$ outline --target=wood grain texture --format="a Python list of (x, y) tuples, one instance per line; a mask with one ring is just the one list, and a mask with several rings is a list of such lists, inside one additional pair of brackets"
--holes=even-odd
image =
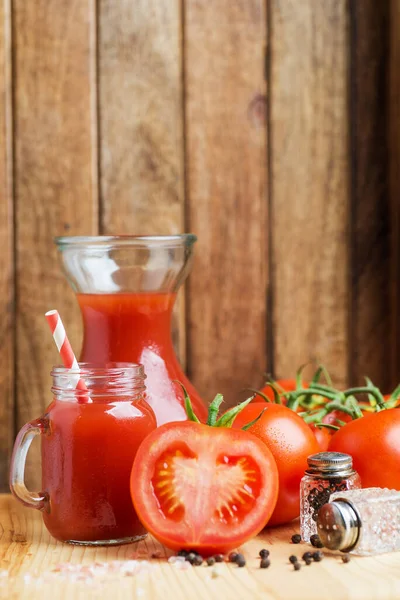
[(141, 0), (99, 1), (99, 75), (100, 137), (102, 229), (104, 233), (125, 234), (169, 234), (182, 232), (183, 224), (183, 145), (181, 27), (180, 1), (163, 2)]
[(349, 349), (347, 336), (349, 299), (348, 244), (349, 221), (348, 116), (347, 86), (348, 74), (347, 54), (348, 42), (348, 18), (345, 0), (312, 1), (271, 0), (271, 65), (270, 80), (271, 98), (270, 129), (272, 204), (270, 231), (272, 238), (274, 351), (274, 370), (277, 377), (291, 377), (299, 365), (309, 361), (324, 362), (338, 385), (346, 383), (348, 376)]
[(266, 109), (265, 56), (266, 34), (266, 10), (263, 0), (238, 1), (218, 0), (209, 3), (196, 0), (185, 0), (185, 57), (186, 131), (188, 199), (187, 209), (189, 226), (199, 237), (196, 260), (189, 286), (188, 317), (188, 353), (189, 375), (204, 397), (210, 400), (217, 391), (224, 393), (228, 404), (237, 403), (237, 391), (248, 385), (260, 385), (266, 366), (266, 326), (267, 256)]
[(93, 0), (70, 1), (66, 0), (36, 0), (28, 3), (23, 0), (14, 0), (15, 34), (14, 46), (16, 83), (15, 88), (15, 180), (17, 235), (17, 360), (18, 394), (17, 417), (19, 426), (33, 417), (38, 417), (51, 399), (49, 370), (59, 360), (44, 318), (44, 311), (56, 307), (61, 313), (74, 348), (79, 351), (81, 323), (76, 303), (58, 264), (52, 236), (66, 234), (90, 234), (97, 233), (96, 130), (94, 71), (95, 57), (95, 16)]
[(390, 219), (391, 239), (390, 278), (391, 286), (391, 315), (392, 319), (390, 343), (390, 364), (392, 380), (392, 384), (398, 382), (400, 378), (400, 263), (400, 74), (399, 70), (400, 58), (400, 0), (390, 0), (390, 46), (389, 69), (389, 103), (387, 108), (389, 116), (388, 130), (389, 140), (390, 194)]
[(389, 5), (385, 2), (377, 3), (373, 0), (359, 0), (351, 4), (351, 46), (352, 62), (350, 87), (352, 132), (352, 216), (353, 222), (351, 239), (353, 308), (349, 332), (352, 349), (350, 365), (350, 376), (352, 383), (362, 383), (365, 374), (384, 390), (388, 391), (398, 383), (399, 377), (394, 381), (388, 365), (388, 345), (382, 341), (387, 339), (387, 332), (391, 330), (390, 291), (390, 218), (388, 170), (388, 115), (384, 107), (388, 105), (388, 90), (387, 86), (389, 41)]
[[(324, 560), (295, 572), (288, 560), (290, 554), (302, 555), (311, 546), (304, 544), (294, 547), (289, 541), (298, 524), (267, 530), (241, 547), (247, 563), (243, 569), (228, 563), (218, 564), (215, 569), (204, 565), (181, 570), (166, 561), (171, 553), (150, 537), (138, 544), (109, 548), (84, 548), (55, 542), (45, 530), (38, 512), (22, 508), (10, 496), (2, 495), (0, 499), (0, 598), (10, 600), (81, 600), (107, 600), (111, 597), (116, 600), (147, 598), (154, 600), (222, 600), (335, 600), (397, 600), (400, 596), (400, 581), (398, 574), (400, 563), (400, 552), (374, 557), (352, 557), (350, 564), (343, 564), (339, 556), (325, 551)], [(150, 566), (142, 565), (142, 571), (134, 576), (122, 576), (117, 568), (114, 575), (100, 576), (98, 566), (93, 577), (84, 572), (77, 578), (77, 570), (81, 564), (88, 569), (95, 564), (132, 559), (150, 561)], [(259, 550), (265, 546), (271, 549), (271, 566), (267, 570), (259, 568)], [(75, 572), (67, 576), (61, 570), (68, 564)], [(158, 551), (161, 558), (154, 560), (150, 555)]]
[[(99, 0), (99, 70), (101, 222), (101, 232), (107, 234), (175, 234), (184, 231), (184, 191), (182, 73), (181, 0), (162, 2), (155, 0)], [(184, 293), (181, 292), (174, 313), (174, 340), (182, 362), (185, 363), (185, 322)]]
[(11, 8), (9, 0), (1, 0), (0, 5), (0, 183), (0, 238), (1, 242), (0, 267), (0, 399), (0, 491), (6, 491), (9, 458), (13, 441), (14, 425), (14, 309), (13, 305), (14, 295), (13, 235), (12, 158), (12, 116), (11, 45)]

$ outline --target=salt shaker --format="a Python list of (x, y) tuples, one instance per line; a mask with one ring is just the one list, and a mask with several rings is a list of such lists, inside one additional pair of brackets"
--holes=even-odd
[(329, 501), (331, 494), (347, 490), (361, 487), (361, 483), (359, 475), (353, 469), (351, 456), (343, 453), (333, 452), (323, 452), (307, 457), (308, 467), (300, 484), (300, 530), (303, 541), (310, 542), (310, 537), (317, 532), (316, 522), (319, 509)]
[(320, 509), (317, 522), (318, 533), (323, 544), (327, 549), (339, 550), (365, 556), (378, 554), (387, 552), (400, 551), (400, 492), (383, 488), (368, 488), (336, 493), (332, 495), (329, 502)]

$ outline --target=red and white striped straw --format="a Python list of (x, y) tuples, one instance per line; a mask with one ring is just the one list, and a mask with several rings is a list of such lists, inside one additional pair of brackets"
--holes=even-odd
[[(57, 310), (51, 310), (45, 313), (45, 316), (53, 336), (53, 338), (60, 354), (63, 364), (66, 368), (71, 370), (71, 379), (74, 383), (74, 387), (83, 391), (88, 391), (84, 381), (79, 375), (80, 371), (78, 363), (69, 341), (63, 324), (60, 316)], [(79, 398), (79, 402), (88, 402), (89, 398), (88, 396), (83, 396)]]

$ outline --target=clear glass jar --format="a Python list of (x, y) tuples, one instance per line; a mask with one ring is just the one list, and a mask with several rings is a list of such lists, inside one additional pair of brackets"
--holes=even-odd
[(178, 290), (190, 271), (196, 235), (191, 234), (167, 236), (120, 236), (60, 237), (56, 239), (63, 269), (71, 286), (75, 292), (81, 310), (84, 328), (83, 343), (80, 360), (86, 362), (105, 363), (109, 361), (126, 361), (143, 364), (146, 375), (147, 400), (155, 412), (158, 425), (172, 421), (187, 420), (182, 389), (174, 382), (178, 380), (184, 384), (190, 395), (194, 410), (200, 420), (207, 420), (206, 406), (183, 372), (175, 353), (171, 333), (172, 312)]
[(320, 510), (317, 525), (319, 535), (324, 546), (330, 549), (366, 556), (395, 551), (400, 551), (400, 492), (383, 488), (367, 488), (358, 490), (350, 490), (346, 492), (333, 494), (329, 503)]
[[(10, 487), (12, 492), (25, 506), (41, 510), (46, 527), (56, 539), (67, 542), (89, 545), (106, 545), (133, 542), (147, 535), (134, 510), (130, 494), (130, 474), (137, 449), (144, 438), (156, 428), (156, 420), (152, 410), (145, 400), (145, 375), (141, 365), (119, 363), (102, 366), (80, 364), (81, 372), (61, 367), (53, 367), (53, 400), (43, 416), (25, 425), (16, 438), (11, 464), (10, 477)], [(42, 459), (42, 491), (38, 493), (28, 491), (24, 483), (25, 461), (31, 442), (36, 435), (40, 435)], [(74, 387), (79, 376), (85, 383), (88, 391), (83, 391)]]
[(308, 468), (300, 483), (300, 531), (303, 541), (309, 542), (312, 535), (317, 534), (317, 527), (316, 523), (319, 509), (329, 501), (331, 494), (347, 490), (361, 487), (361, 481), (357, 472), (353, 470), (352, 463), (352, 457), (344, 453), (332, 452), (322, 452), (311, 456), (307, 458)]

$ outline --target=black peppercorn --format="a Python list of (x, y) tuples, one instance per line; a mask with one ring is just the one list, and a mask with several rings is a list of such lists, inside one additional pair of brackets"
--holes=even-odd
[(203, 558), (199, 555), (197, 554), (194, 559), (192, 564), (195, 566), (200, 566), (203, 562)]
[(293, 536), (292, 534), (291, 540), (293, 544), (299, 544), (301, 541), (301, 535), (299, 534), (294, 534)]
[(188, 556), (188, 551), (184, 550), (179, 550), (177, 554), (177, 556), (184, 557), (186, 558), (187, 554)]
[(236, 560), (236, 563), (239, 568), (244, 567), (246, 565), (246, 561), (243, 555), (239, 554)]
[(305, 561), (312, 558), (312, 553), (308, 551), (307, 551), (302, 555), (302, 559)]
[(298, 558), (294, 555), (291, 555), (290, 557), (289, 555), (289, 560), (292, 564), (296, 564), (294, 563), (298, 562)]
[(314, 561), (316, 562), (320, 562), (323, 558), (324, 556), (322, 552), (320, 551), (315, 551), (312, 556)]
[(265, 557), (262, 557), (260, 563), (260, 568), (264, 569), (269, 567), (271, 563), (269, 558)]
[(191, 552), (186, 555), (185, 560), (189, 562), (191, 564), (193, 564), (196, 557), (196, 554), (193, 552)]
[(231, 552), (228, 557), (229, 562), (234, 563), (236, 562), (239, 555), (237, 552)]
[(350, 561), (351, 560), (349, 555), (348, 554), (344, 554), (342, 557), (343, 564), (344, 563), (349, 563)]
[(261, 549), (259, 553), (259, 556), (262, 558), (266, 558), (270, 555), (270, 551), (267, 549)]
[(295, 571), (299, 571), (301, 568), (301, 564), (299, 562), (295, 562), (294, 564), (293, 562), (293, 566)]
[(323, 546), (318, 534), (313, 534), (310, 538), (310, 542), (312, 546), (318, 548), (322, 548)]
[(214, 557), (212, 556), (210, 557), (209, 558), (208, 556), (207, 561), (206, 560), (208, 566), (213, 566), (215, 563), (216, 562)]
[(222, 554), (216, 554), (215, 556), (214, 554), (215, 562), (219, 563), (222, 562), (223, 562), (224, 558)]
[(313, 559), (311, 558), (306, 557), (308, 558), (304, 559), (304, 561), (306, 565), (310, 565), (313, 561)]

